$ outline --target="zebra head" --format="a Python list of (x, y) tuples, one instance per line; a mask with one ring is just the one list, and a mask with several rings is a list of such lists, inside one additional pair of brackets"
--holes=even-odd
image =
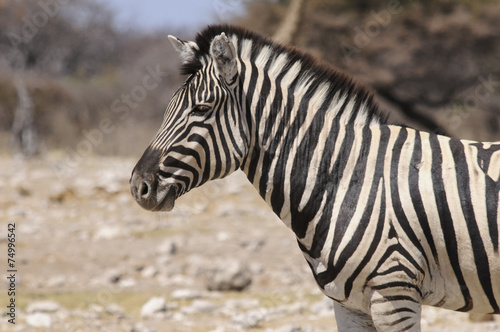
[(130, 181), (131, 193), (140, 206), (148, 210), (157, 211), (170, 211), (174, 206), (176, 198), (210, 180), (224, 177), (239, 168), (248, 150), (248, 130), (240, 101), (238, 70), (238, 59), (233, 42), (223, 33), (204, 43), (185, 41), (169, 35), (171, 42), (180, 55), (183, 66), (183, 72), (190, 75), (185, 82), (174, 94), (166, 110), (163, 122), (160, 129), (134, 168)]

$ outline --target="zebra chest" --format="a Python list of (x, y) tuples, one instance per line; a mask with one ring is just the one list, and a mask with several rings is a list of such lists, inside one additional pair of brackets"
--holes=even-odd
[[(414, 265), (416, 259), (420, 263), (424, 259), (422, 255), (410, 255), (406, 249), (411, 245), (411, 240), (402, 234), (400, 229), (393, 227), (393, 214), (387, 213), (383, 219), (376, 217), (380, 215), (374, 215), (371, 221), (365, 224), (358, 223), (342, 224), (332, 222), (327, 230), (321, 234), (316, 234), (312, 242), (303, 243), (299, 239), (299, 246), (310, 267), (318, 285), (324, 294), (337, 301), (352, 308), (363, 311), (369, 309), (369, 298), (372, 291), (389, 280), (401, 283), (406, 288), (410, 287), (420, 288), (425, 272)], [(321, 249), (316, 246), (322, 242)]]
[(359, 281), (363, 279), (362, 277), (356, 282), (350, 268), (341, 269), (341, 267), (332, 265), (326, 266), (321, 258), (312, 259), (305, 254), (304, 255), (310, 266), (315, 279), (322, 293), (328, 297), (348, 307), (364, 312), (369, 312), (369, 298), (362, 287), (357, 287), (363, 285), (358, 285)]
[(335, 270), (335, 266), (328, 266), (328, 264), (322, 257), (316, 258), (311, 258), (307, 253), (303, 252), (304, 256), (306, 259), (310, 267), (316, 281), (318, 285), (324, 294), (329, 297), (340, 302), (345, 299), (345, 293), (344, 284), (345, 282), (336, 278), (329, 278), (326, 276), (333, 274)]

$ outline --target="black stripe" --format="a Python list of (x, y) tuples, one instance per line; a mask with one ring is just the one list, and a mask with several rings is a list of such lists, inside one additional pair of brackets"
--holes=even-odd
[(254, 118), (260, 121), (264, 110), (267, 105), (267, 100), (271, 90), (271, 80), (268, 74), (269, 68), (272, 61), (268, 58), (265, 65), (262, 69), (262, 73), (260, 74), (263, 78), (262, 87), (261, 87), (258, 101), (253, 110), (254, 112)]
[[(266, 106), (267, 98), (270, 93), (271, 87), (271, 82), (267, 72), (264, 71), (261, 75), (263, 76), (263, 79), (261, 88), (259, 93), (259, 97), (256, 105), (254, 105), (253, 111), (257, 126), (259, 127), (260, 120), (261, 122), (263, 112)], [(259, 139), (263, 133), (259, 133)], [(260, 129), (257, 127), (257, 131)]]
[[(283, 78), (289, 71), (291, 67), (285, 67), (274, 79), (274, 83), (276, 88), (274, 97), (270, 105), (268, 106), (269, 112), (267, 120), (265, 124), (264, 132), (258, 134), (262, 139), (262, 145), (265, 146), (269, 144), (268, 141), (271, 143), (266, 153), (263, 157), (263, 164), (265, 169), (263, 170), (259, 185), (259, 191), (262, 197), (266, 194), (268, 187), (268, 182), (270, 173), (269, 169), (277, 147), (278, 140), (276, 140), (276, 137), (281, 137), (286, 126), (285, 125), (284, 119), (288, 119), (293, 106), (293, 96), (288, 98), (286, 102), (283, 99), (283, 93), (281, 87), (281, 82)], [(288, 92), (293, 91), (298, 80), (298, 75), (288, 88)], [(282, 120), (278, 129), (273, 133), (273, 129), (276, 125), (276, 121), (281, 120)]]
[(207, 90), (210, 92), (212, 97), (205, 101), (209, 102), (212, 102), (217, 100), (213, 93), (212, 93), (214, 90), (219, 88), (219, 86), (215, 83), (219, 83), (220, 81), (217, 76), (213, 64), (209, 65), (210, 70), (207, 70), (209, 79), (203, 80), (208, 82), (208, 86)]
[(461, 308), (455, 309), (458, 311), (470, 311), (473, 307), (473, 302), (462, 272), (460, 268), (460, 261), (458, 255), (458, 247), (455, 230), (449, 206), (448, 205), (442, 174), (443, 173), (442, 154), (441, 149), (437, 135), (431, 133), (429, 140), (432, 153), (432, 161), (431, 172), (433, 187), (435, 195), (434, 195), (444, 239), (445, 244), (450, 263), (459, 284), (465, 304)]
[(408, 312), (412, 313), (417, 314), (413, 309), (405, 307), (401, 307), (403, 308), (397, 308), (393, 310), (384, 312), (384, 315), (388, 316), (391, 315), (403, 312)]
[[(239, 103), (236, 99), (236, 96), (233, 94), (229, 105), (229, 102), (224, 105), (223, 116), (224, 120), (224, 124), (227, 129), (227, 134), (231, 143), (231, 147), (233, 151), (231, 154), (236, 155), (241, 158), (244, 158), (244, 153), (240, 148), (237, 143), (235, 139), (234, 133), (239, 134), (244, 141), (246, 137), (244, 128), (242, 127), (241, 114)], [(239, 127), (238, 130), (234, 131), (230, 130), (234, 123)], [(235, 165), (234, 169), (236, 169), (240, 166), (239, 165)], [(234, 162), (238, 163), (237, 158)]]
[[(225, 128), (221, 122), (222, 116), (218, 115), (215, 121), (219, 135), (215, 135), (214, 145), (216, 146), (215, 149), (219, 150), (224, 157), (216, 160), (215, 163), (217, 164), (221, 164), (222, 160), (225, 160), (225, 169), (223, 174), (214, 178), (221, 178), (227, 176), (231, 171), (231, 164), (232, 162), (231, 153), (226, 140), (228, 138), (224, 134), (223, 128)], [(223, 108), (220, 108), (219, 111), (225, 114), (229, 113), (227, 107), (228, 107), (227, 103), (223, 103)]]
[[(329, 200), (334, 201), (338, 186), (342, 176), (351, 152), (354, 136), (354, 129), (350, 126), (346, 128), (346, 133), (341, 150), (333, 168), (333, 173), (329, 176), (334, 179), (332, 194)], [(327, 270), (318, 275), (318, 278), (324, 285), (334, 280), (340, 271), (333, 262), (336, 252), (348, 225), (341, 222), (336, 221), (334, 235), (331, 246), (332, 246), (329, 256)], [(375, 184), (377, 177), (380, 179), (383, 175), (383, 169), (385, 154), (385, 150), (389, 139), (390, 133), (387, 127), (381, 127), (381, 138), (377, 157), (376, 168), (374, 178), (374, 183), (369, 197), (373, 200), (378, 187), (374, 189), (373, 186), (378, 186), (378, 183)], [(313, 253), (313, 248), (311, 248), (311, 254), (320, 254), (321, 249), (318, 245)], [(365, 213), (361, 221), (365, 223), (368, 222), (370, 217)], [(352, 279), (345, 287), (349, 293), (354, 279)], [(331, 212), (332, 208), (328, 208), (328, 214), (329, 222), (332, 217)], [(375, 250), (376, 246), (372, 241), (372, 245), (369, 250)], [(361, 271), (362, 267), (358, 266), (357, 273)], [(361, 265), (367, 264), (367, 261), (363, 260)], [(385, 202), (381, 202), (384, 204), (383, 213), (385, 213)], [(372, 209), (374, 204), (370, 204)], [(377, 231), (381, 231), (379, 228)], [(379, 238), (377, 242), (381, 239)]]
[(391, 322), (391, 323), (382, 324), (382, 326), (390, 326), (392, 327), (406, 321), (415, 317), (414, 315), (410, 316), (407, 316), (403, 317)]
[[(293, 148), (294, 148), (293, 143), (297, 135), (305, 120), (309, 107), (310, 99), (317, 87), (317, 82), (312, 82), (308, 88), (305, 94), (300, 101), (297, 111), (296, 117), (293, 120), (285, 136), (282, 140), (283, 143), (281, 149), (275, 169), (273, 170), (273, 190), (271, 196), (271, 204), (274, 212), (279, 216), (284, 202), (283, 192), (285, 192), (284, 187), (286, 174), (285, 173), (289, 155)], [(273, 158), (274, 154), (269, 156)]]
[(419, 170), (421, 166), (422, 156), (422, 146), (420, 132), (415, 131), (414, 145), (413, 152), (410, 163), (409, 174), (408, 179), (410, 195), (413, 206), (427, 242), (434, 258), (435, 262), (439, 265), (438, 255), (430, 227), (428, 218), (423, 203), (419, 186)]
[(402, 332), (407, 331), (414, 327), (416, 323), (414, 322), (409, 325), (405, 327), (400, 330)]
[(468, 166), (463, 144), (458, 139), (451, 139), (449, 143), (455, 163), (455, 167), (458, 190), (461, 205), (471, 242), (471, 247), (473, 252), (475, 265), (477, 270), (477, 274), (482, 287), (495, 313), (500, 311), (499, 307), (496, 301), (492, 287), (491, 274), (488, 258), (474, 213), (470, 189), (470, 178)]
[[(254, 182), (257, 169), (260, 152), (258, 151), (259, 147), (258, 144), (259, 136), (258, 129), (260, 118), (253, 116), (255, 120), (255, 127), (251, 134), (253, 138), (257, 141), (254, 148), (256, 150), (248, 152), (251, 154), (250, 164), (248, 170), (247, 177), (252, 184)], [(250, 114), (251, 112), (255, 112), (255, 107), (251, 104), (253, 100), (253, 96), (256, 90), (257, 82), (259, 73), (256, 65), (253, 60), (251, 63), (251, 76), (247, 93), (247, 100), (249, 104), (249, 108), (247, 110), (247, 114)], [(259, 103), (260, 101), (260, 95), (259, 97)], [(262, 88), (260, 92), (262, 93)], [(252, 120), (249, 121), (252, 122)]]
[(210, 168), (211, 150), (209, 145), (205, 138), (198, 134), (193, 134), (188, 137), (188, 142), (195, 142), (201, 146), (205, 154), (205, 164), (203, 168), (203, 172), (202, 176), (201, 183), (203, 183), (207, 182), (210, 178)]
[[(372, 185), (372, 189), (370, 195), (370, 202), (375, 201), (380, 183), (382, 182), (381, 198), (381, 204), (376, 229), (372, 240), (367, 252), (363, 257), (363, 258), (351, 275), (344, 284), (345, 294), (348, 298), (352, 290), (353, 284), (357, 277), (372, 258), (376, 251), (380, 243), (383, 233), (385, 223), (386, 211), (385, 199), (386, 199), (382, 175), (383, 174), (376, 171), (375, 173), (379, 175)], [(372, 212), (373, 207), (366, 211), (362, 218), (362, 222), (369, 222)], [(383, 170), (383, 158), (381, 164), (382, 172)], [(377, 167), (379, 167), (379, 163), (377, 163)]]
[(372, 306), (374, 304), (378, 304), (390, 302), (402, 301), (406, 301), (415, 303), (420, 304), (420, 302), (413, 298), (409, 296), (405, 295), (396, 295), (394, 296), (383, 296), (383, 298), (372, 300), (371, 302)]
[[(342, 223), (335, 223), (335, 230), (331, 230), (330, 224), (332, 220), (333, 207), (336, 200), (340, 181), (342, 180), (352, 149), (355, 135), (354, 134), (354, 128), (351, 126), (345, 128), (345, 135), (343, 140), (337, 157), (333, 164), (332, 171), (329, 170), (331, 159), (325, 161), (326, 173), (325, 171), (326, 177), (324, 181), (327, 181), (327, 190), (328, 194), (327, 199), (328, 204), (325, 208), (326, 212), (327, 212), (317, 225), (315, 234), (319, 234), (321, 242), (313, 243), (310, 254), (314, 257), (319, 257), (329, 231), (333, 231), (337, 237), (334, 239), (333, 244), (340, 244), (335, 242), (335, 240), (340, 241), (338, 233), (344, 233), (346, 229), (342, 230), (345, 225), (339, 225)], [(335, 142), (332, 142), (332, 153), (335, 146)], [(318, 181), (320, 182), (323, 180), (318, 177)]]
[(281, 86), (281, 82), (285, 75), (289, 72), (289, 67), (280, 72), (274, 80), (275, 88), (276, 86), (274, 98), (269, 106), (269, 115), (265, 125), (264, 133), (261, 133), (263, 147), (267, 145), (269, 140), (275, 139), (275, 136), (273, 132), (273, 128), (276, 122), (280, 117), (282, 112), (289, 112), (292, 110), (290, 108), (286, 108), (286, 104), (283, 98), (283, 94)]
[(189, 186), (191, 182), (191, 180), (190, 178), (186, 176), (178, 175), (168, 172), (160, 171), (157, 173), (163, 177), (167, 178), (171, 178), (176, 180), (176, 182), (180, 182), (184, 183), (183, 192), (178, 192), (177, 195), (180, 195), (185, 193), (189, 191)]
[(417, 292), (421, 297), (423, 295), (422, 294), (419, 288), (415, 284), (403, 281), (391, 281), (393, 282), (388, 282), (383, 284), (375, 285), (371, 286), (370, 288), (374, 290), (379, 290), (395, 288), (404, 288), (406, 292), (407, 290), (412, 289)]
[[(247, 127), (249, 136), (243, 136), (245, 146), (250, 146), (251, 142), (250, 143), (251, 136), (254, 130), (253, 126), (251, 109), (250, 104), (251, 99), (247, 99), (248, 92), (244, 92), (244, 82), (246, 74), (246, 66), (242, 60), (240, 63), (240, 84), (237, 85), (237, 91), (238, 103), (241, 107), (244, 115), (246, 127)], [(249, 159), (248, 159), (251, 154), (249, 150), (244, 157), (241, 167), (243, 169), (245, 168)], [(243, 121), (238, 121), (239, 131), (241, 133), (247, 132), (243, 126)]]
[[(196, 84), (198, 86), (195, 86), (197, 93), (196, 99), (201, 100), (205, 100), (206, 102), (206, 90), (207, 82), (212, 81), (212, 79), (197, 79)], [(203, 68), (202, 73), (199, 77), (199, 78), (203, 77), (207, 77), (211, 78), (209, 70), (210, 66), (207, 66)]]
[[(412, 228), (404, 211), (403, 205), (400, 198), (398, 181), (399, 179), (399, 164), (402, 150), (408, 136), (407, 128), (401, 127), (399, 130), (398, 136), (392, 149), (392, 157), (390, 171), (390, 179), (391, 197), (393, 208), (397, 221), (413, 245), (423, 256), (426, 262), (427, 266), (429, 266), (429, 262), (426, 254), (418, 238)], [(405, 159), (404, 163), (408, 163)]]
[(176, 145), (178, 146), (173, 146), (169, 149), (169, 153), (174, 152), (184, 155), (193, 157), (196, 161), (198, 167), (201, 168), (202, 166), (201, 162), (201, 158), (199, 154), (196, 150), (191, 149), (181, 145)]
[[(332, 211), (335, 200), (335, 193), (338, 187), (336, 183), (330, 179), (330, 174), (325, 179), (318, 178), (311, 193), (311, 197), (318, 197), (319, 200), (326, 191), (327, 195), (327, 200), (323, 211), (323, 215), (316, 226), (312, 244), (308, 253), (311, 257), (318, 258), (326, 240), (332, 219)], [(326, 140), (325, 147), (318, 171), (318, 174), (329, 174), (329, 169), (334, 151), (335, 144), (340, 130), (340, 125), (338, 120), (334, 121), (334, 122)]]
[[(299, 211), (299, 206), (303, 196), (307, 182), (308, 173), (311, 166), (311, 162), (319, 140), (319, 135), (324, 128), (326, 111), (330, 104), (330, 100), (324, 100), (318, 111), (315, 115), (296, 151), (296, 155), (293, 161), (291, 173), (291, 183), (293, 183), (293, 189), (290, 194), (290, 205), (292, 220), (292, 229), (299, 239), (305, 237), (309, 223), (313, 217), (317, 214), (320, 208), (322, 199), (320, 198), (324, 192), (311, 192), (311, 195), (307, 203), (301, 211)], [(317, 177), (315, 182), (318, 182)]]
[(490, 238), (492, 243), (495, 254), (498, 255), (499, 253), (499, 242), (498, 217), (498, 201), (500, 186), (500, 184), (496, 182), (490, 177), (486, 175), (485, 180), (485, 191), (487, 214), (487, 220), (489, 231)]
[[(340, 209), (339, 215), (336, 219), (335, 230), (328, 262), (328, 267), (335, 266), (334, 271), (330, 276), (331, 280), (335, 279), (336, 275), (342, 270), (347, 263), (348, 259), (353, 255), (362, 240), (369, 222), (369, 218), (365, 219), (351, 221), (357, 207), (360, 194), (362, 189), (365, 185), (364, 180), (367, 167), (367, 162), (372, 136), (369, 126), (365, 126), (362, 132), (362, 142), (355, 166), (352, 171), (352, 175)], [(337, 261), (333, 262), (334, 257), (342, 239), (351, 222), (358, 222), (353, 236), (346, 246), (341, 252)], [(364, 204), (367, 210), (372, 210), (374, 205), (372, 201), (371, 204)], [(371, 198), (375, 199), (374, 194)]]
[(477, 160), (478, 164), (482, 169), (485, 175), (485, 192), (488, 224), (490, 237), (492, 242), (495, 254), (498, 254), (499, 248), (499, 233), (497, 221), (498, 215), (498, 199), (500, 187), (500, 183), (488, 176), (488, 171), (492, 156), (500, 150), (500, 145), (492, 145), (487, 149), (485, 149), (483, 143), (477, 143), (471, 145), (477, 147)]
[(397, 243), (388, 247), (385, 252), (383, 256), (381, 257), (371, 273), (366, 279), (366, 283), (378, 276), (382, 276), (393, 273), (395, 272), (393, 271), (410, 272), (407, 274), (409, 278), (414, 279), (416, 275), (414, 271), (409, 270), (406, 266), (400, 263), (392, 267), (385, 271), (379, 271), (382, 265), (396, 252), (400, 255), (404, 257), (415, 269), (423, 275), (424, 273), (423, 269), (418, 265), (411, 253), (410, 253), (399, 243)]
[(390, 275), (390, 274), (404, 272), (407, 276), (416, 281), (418, 280), (417, 276), (414, 271), (409, 269), (409, 268), (402, 264), (398, 264), (398, 265), (392, 267), (384, 271), (377, 271), (377, 275), (379, 276)]
[[(199, 174), (194, 167), (179, 160), (170, 156), (167, 156), (164, 162), (164, 166), (168, 167), (185, 170), (191, 173), (193, 177), (191, 183), (191, 180), (185, 181), (186, 185), (186, 188), (191, 188), (192, 184), (197, 184), (199, 179)], [(169, 174), (170, 173), (161, 171), (161, 173), (165, 174)], [(177, 176), (172, 174), (171, 177), (178, 178)]]

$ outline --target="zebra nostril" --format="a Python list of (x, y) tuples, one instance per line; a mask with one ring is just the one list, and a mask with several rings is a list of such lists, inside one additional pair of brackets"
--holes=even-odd
[(150, 190), (148, 183), (144, 182), (142, 182), (139, 187), (138, 190), (141, 198), (147, 198), (149, 196)]

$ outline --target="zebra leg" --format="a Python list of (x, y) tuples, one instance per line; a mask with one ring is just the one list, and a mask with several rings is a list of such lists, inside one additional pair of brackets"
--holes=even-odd
[(371, 315), (377, 331), (388, 331), (401, 332), (405, 331), (416, 332), (421, 332), (420, 318), (421, 320), (421, 303), (417, 300), (419, 295), (410, 291), (402, 293), (401, 289), (390, 289), (379, 290), (374, 293), (371, 299)]
[(338, 332), (375, 332), (376, 330), (373, 324), (373, 322), (370, 316), (361, 312), (356, 310), (350, 309), (334, 301), (334, 305), (335, 317), (337, 322)]

